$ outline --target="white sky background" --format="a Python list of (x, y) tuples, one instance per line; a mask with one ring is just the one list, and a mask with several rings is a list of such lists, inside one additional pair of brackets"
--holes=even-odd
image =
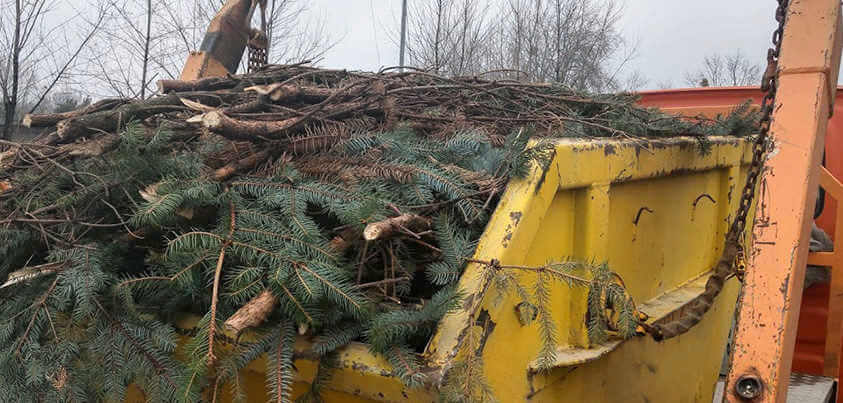
[[(752, 60), (757, 60), (759, 65), (766, 65), (765, 57), (775, 23), (774, 17), (775, 1), (771, 0), (626, 0), (624, 15), (620, 28), (629, 41), (638, 43), (638, 56), (624, 67), (625, 74), (638, 71), (649, 81), (644, 89), (655, 89), (669, 84), (673, 87), (685, 87), (685, 74), (698, 68), (707, 53), (731, 53), (738, 49)], [(371, 70), (398, 64), (398, 46), (392, 34), (400, 19), (401, 0), (311, 0), (311, 12), (314, 18), (326, 18), (328, 30), (338, 42), (328, 53), (321, 64), (326, 67)]]

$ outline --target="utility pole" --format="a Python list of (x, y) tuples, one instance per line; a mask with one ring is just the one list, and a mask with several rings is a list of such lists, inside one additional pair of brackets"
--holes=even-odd
[(400, 46), (399, 61), (400, 71), (403, 72), (404, 70), (405, 55), (406, 43), (406, 35), (407, 13), (407, 0), (402, 0), (402, 8), (401, 31)]

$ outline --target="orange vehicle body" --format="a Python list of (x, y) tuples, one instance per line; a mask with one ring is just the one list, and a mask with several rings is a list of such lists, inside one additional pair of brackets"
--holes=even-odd
[[(820, 283), (805, 289), (802, 298), (796, 344), (792, 366), (793, 372), (818, 375), (833, 375), (824, 370), (828, 329), (830, 283)], [(691, 116), (700, 114), (710, 116), (725, 113), (750, 99), (755, 104), (760, 104), (762, 93), (758, 87), (720, 87), (715, 88), (675, 89), (642, 92), (639, 104), (648, 107), (657, 107), (667, 112)], [(825, 167), (835, 178), (843, 178), (843, 92), (838, 91), (834, 109), (835, 113), (829, 121), (825, 143)], [(834, 239), (836, 224), (837, 202), (826, 192), (822, 214), (815, 220), (816, 224)]]

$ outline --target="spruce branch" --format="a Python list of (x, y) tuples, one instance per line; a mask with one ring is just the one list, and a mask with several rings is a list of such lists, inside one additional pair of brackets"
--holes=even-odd
[[(610, 270), (607, 264), (594, 265), (575, 261), (555, 262), (542, 266), (503, 265), (497, 260), (464, 259), (465, 261), (482, 265), (488, 282), (493, 282), (501, 293), (505, 294), (515, 290), (523, 301), (535, 307), (543, 342), (539, 357), (542, 368), (550, 368), (555, 360), (556, 343), (555, 328), (549, 309), (549, 280), (554, 279), (562, 282), (570, 287), (584, 287), (588, 289), (587, 302), (588, 311), (586, 320), (589, 339), (593, 344), (602, 344), (608, 340), (610, 329), (617, 331), (618, 336), (624, 339), (639, 335), (638, 329), (642, 315), (637, 309), (633, 300), (626, 290), (621, 276)], [(505, 272), (514, 270), (536, 273), (536, 279), (533, 291), (535, 303), (530, 303), (529, 295), (513, 276)], [(586, 272), (587, 277), (571, 274), (578, 270)], [(617, 317), (616, 324), (606, 311), (612, 311)]]

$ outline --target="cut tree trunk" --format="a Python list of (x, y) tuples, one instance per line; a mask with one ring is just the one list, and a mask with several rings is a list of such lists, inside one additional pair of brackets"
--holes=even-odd
[(254, 74), (229, 75), (225, 77), (211, 77), (194, 80), (158, 80), (158, 88), (161, 93), (196, 91), (212, 91), (235, 88), (241, 85), (251, 86), (278, 83), (303, 74), (309, 74), (310, 78), (323, 77), (327, 75), (337, 76), (330, 81), (337, 81), (348, 74), (342, 70), (320, 70), (300, 65), (273, 66)]
[(101, 111), (60, 121), (57, 125), (56, 137), (51, 137), (46, 144), (65, 143), (70, 142), (78, 138), (94, 133), (115, 132), (129, 122), (136, 120), (142, 120), (157, 114), (183, 109), (185, 107), (177, 95), (168, 95), (143, 101), (129, 103), (112, 110)]
[(205, 91), (212, 91), (233, 88), (241, 81), (233, 76), (229, 77), (212, 77), (195, 80), (158, 80), (158, 88), (159, 92), (164, 94), (174, 92)]
[(22, 125), (26, 127), (44, 127), (53, 126), (61, 121), (79, 116), (115, 108), (130, 101), (123, 99), (104, 99), (88, 106), (71, 111), (59, 113), (45, 114), (26, 114), (22, 121)]
[[(337, 89), (293, 85), (289, 84), (283, 85), (279, 83), (275, 84), (247, 87), (244, 91), (251, 91), (259, 94), (268, 96), (268, 98), (274, 102), (279, 102), (293, 100), (301, 100), (312, 103), (320, 102), (337, 93)], [(354, 94), (347, 94), (351, 96)]]
[(212, 111), (205, 114), (202, 118), (202, 124), (212, 131), (230, 139), (239, 140), (254, 140), (261, 137), (270, 138), (278, 138), (279, 134), (291, 128), (301, 121), (303, 118), (292, 118), (279, 121), (269, 121), (239, 120), (231, 118), (218, 111)]
[(228, 164), (214, 171), (213, 178), (218, 181), (223, 181), (229, 178), (235, 174), (242, 171), (253, 168), (262, 162), (268, 159), (271, 155), (270, 150), (264, 150)]

